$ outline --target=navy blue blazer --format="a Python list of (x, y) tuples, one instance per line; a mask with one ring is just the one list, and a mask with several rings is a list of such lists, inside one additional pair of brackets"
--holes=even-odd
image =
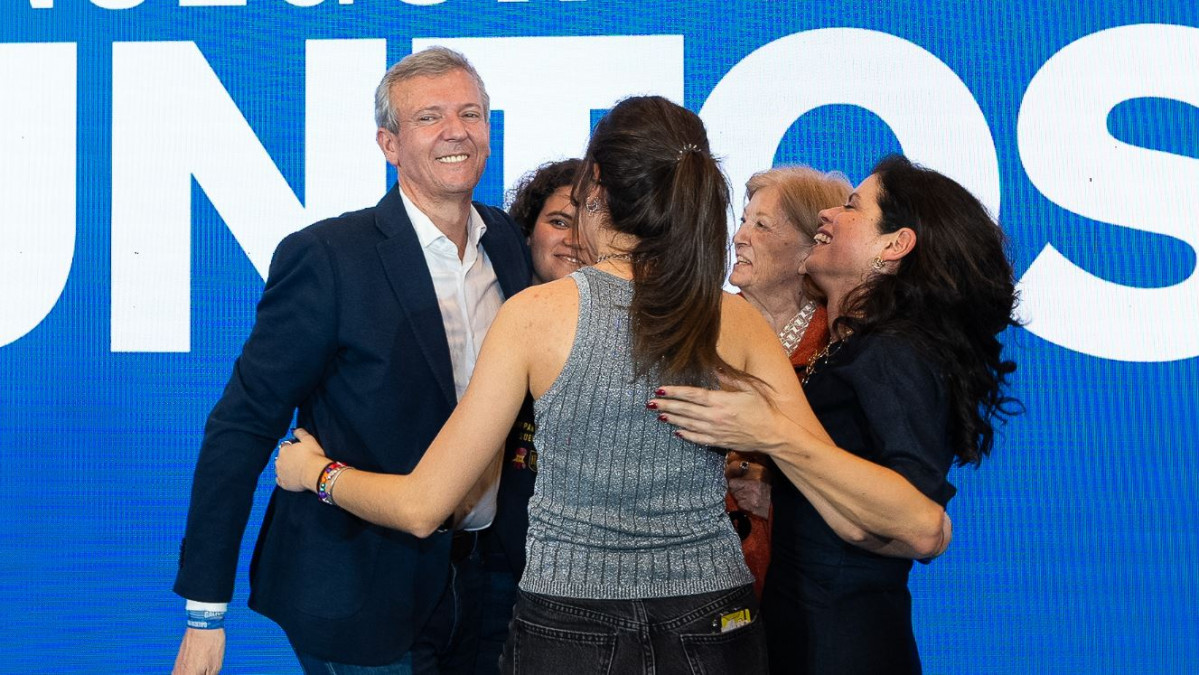
[[(298, 408), (298, 423), (319, 438), (331, 457), (362, 469), (391, 473), (410, 473), (456, 404), (449, 348), (431, 277), (397, 187), (393, 187), (376, 206), (317, 223), (285, 238), (275, 252), (253, 328), (223, 394), (209, 416), (196, 469), (175, 592), (192, 600), (224, 602), (231, 599), (239, 547), (257, 480)], [(444, 589), (448, 572), (449, 534), (437, 533), (425, 540), (371, 524), (306, 494), (273, 491), (250, 568), (250, 607), (279, 623), (297, 650), (331, 661), (378, 666), (398, 659), (407, 651)], [(531, 276), (528, 250), (516, 224), (501, 210), (475, 204), (488, 227), (482, 241), (506, 298), (525, 288)]]

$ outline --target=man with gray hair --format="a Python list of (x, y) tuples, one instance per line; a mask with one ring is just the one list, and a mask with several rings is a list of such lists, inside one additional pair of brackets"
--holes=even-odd
[[(396, 167), (398, 181), (376, 206), (317, 223), (285, 238), (275, 252), (255, 323), (224, 392), (208, 419), (197, 465), (175, 591), (187, 600), (188, 626), (174, 666), (177, 673), (219, 672), (225, 652), (224, 614), (232, 595), (238, 552), (258, 478), (297, 410), (298, 424), (316, 435), (333, 458), (363, 469), (391, 473), (411, 471), (464, 392), (485, 334), (503, 300), (526, 287), (532, 273), (522, 235), (505, 212), (471, 201), (489, 154), (489, 102), (483, 83), (470, 63), (456, 51), (435, 47), (406, 57), (387, 71), (376, 92), (377, 141), (388, 162)], [(281, 625), (306, 672), (335, 673), (350, 664), (354, 673), (440, 673), (472, 670), (479, 576), (475, 533), (489, 524), (494, 514), (498, 462), (447, 526), (425, 540), (371, 525), (310, 495), (274, 490), (251, 563), (251, 607)]]

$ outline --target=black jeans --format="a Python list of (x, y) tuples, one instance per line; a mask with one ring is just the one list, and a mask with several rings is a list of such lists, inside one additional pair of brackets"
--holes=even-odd
[(480, 621), (474, 675), (496, 675), (499, 671), (499, 661), (508, 636), (514, 607), (518, 597), (518, 574), (512, 568), (511, 562), (497, 542), (493, 530), (480, 535), (479, 543), (482, 555), (483, 573), (482, 591), (479, 606)]
[[(738, 588), (688, 596), (631, 600), (595, 600), (557, 597), (520, 592), (501, 662), (501, 672), (531, 675), (553, 673), (626, 675), (635, 673), (715, 675), (766, 673), (767, 665), (764, 633), (752, 584)], [(722, 632), (722, 618), (744, 611), (748, 611), (750, 623)]]

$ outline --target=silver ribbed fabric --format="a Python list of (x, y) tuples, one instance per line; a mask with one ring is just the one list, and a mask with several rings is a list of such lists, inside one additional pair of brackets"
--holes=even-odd
[(628, 309), (632, 296), (632, 283), (589, 267), (571, 274), (579, 289), (579, 316), (572, 350), (560, 375), (535, 405), (538, 476), (529, 506), (528, 563), (519, 587), (528, 592), (574, 598), (627, 599), (689, 595), (737, 587), (752, 582), (737, 536), (724, 509), (724, 455), (679, 439), (644, 406), (660, 383), (651, 378), (633, 379)]

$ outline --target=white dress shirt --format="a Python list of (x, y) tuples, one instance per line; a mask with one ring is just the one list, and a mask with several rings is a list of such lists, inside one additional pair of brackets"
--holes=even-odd
[[(450, 352), (456, 396), (460, 400), (466, 389), (487, 331), (499, 310), (504, 298), (489, 257), (479, 242), (486, 230), (486, 225), (474, 207), (470, 209), (465, 250), (459, 259), (457, 245), (437, 228), (428, 216), (421, 212), (401, 189), (401, 197), (423, 251), (436, 293)], [(457, 528), (465, 530), (477, 530), (489, 527), (495, 515), (500, 465), (497, 461), (490, 470), (490, 483)]]
[[(400, 190), (404, 205), (422, 248), (436, 292), (450, 351), (456, 395), (459, 400), (464, 394), (487, 331), (495, 317), (504, 298), (489, 257), (479, 242), (487, 227), (473, 205), (469, 213), (468, 240), (462, 259), (458, 257), (457, 246)], [(496, 511), (501, 462), (497, 461), (492, 465), (486, 490), (470, 496), (477, 499), (470, 511), (456, 526), (463, 530), (480, 530), (490, 526)], [(229, 603), (206, 603), (188, 599), (186, 603), (186, 610), (226, 611)]]

